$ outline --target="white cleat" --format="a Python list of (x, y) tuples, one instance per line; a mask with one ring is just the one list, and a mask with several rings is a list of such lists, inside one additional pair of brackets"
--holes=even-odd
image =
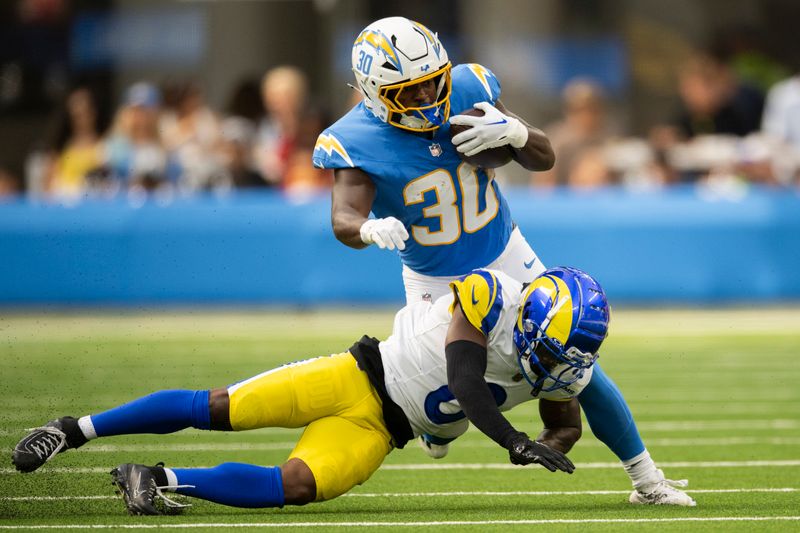
[(661, 479), (654, 483), (643, 485), (632, 492), (629, 498), (630, 503), (635, 504), (658, 505), (696, 506), (696, 502), (690, 496), (680, 489), (688, 486), (688, 480), (671, 480), (665, 479), (662, 471), (658, 469), (658, 474)]
[(434, 459), (440, 459), (446, 456), (449, 450), (449, 444), (439, 445), (426, 440), (424, 436), (420, 436), (418, 440), (419, 445), (427, 455)]

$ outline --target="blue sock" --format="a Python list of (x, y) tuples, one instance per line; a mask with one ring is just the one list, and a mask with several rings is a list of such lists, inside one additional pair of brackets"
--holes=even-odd
[(240, 463), (225, 463), (212, 468), (172, 469), (177, 479), (178, 485), (192, 485), (192, 488), (176, 488), (178, 493), (230, 506), (251, 508), (280, 507), (284, 506), (284, 495), (280, 467), (264, 467)]
[(579, 402), (585, 414), (590, 427), (595, 436), (623, 461), (627, 460), (643, 452), (645, 449), (632, 415), (621, 393), (615, 384), (602, 370), (599, 365), (595, 362), (591, 380), (578, 397)]
[(91, 415), (91, 421), (98, 437), (127, 434), (148, 433), (162, 434), (175, 432), (190, 427), (201, 429), (210, 429), (209, 391), (167, 390), (154, 393), (96, 415)]

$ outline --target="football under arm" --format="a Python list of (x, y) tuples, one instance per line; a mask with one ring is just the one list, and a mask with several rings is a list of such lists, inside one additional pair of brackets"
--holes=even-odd
[(505, 114), (518, 119), (528, 130), (528, 139), (525, 145), (520, 148), (515, 148), (509, 145), (509, 149), (512, 151), (514, 160), (526, 169), (533, 171), (543, 171), (550, 170), (553, 166), (555, 162), (555, 154), (547, 137), (541, 130), (530, 125), (523, 119), (506, 108), (499, 99), (494, 104), (499, 111)]
[(361, 240), (360, 229), (369, 216), (376, 192), (374, 184), (367, 174), (358, 168), (344, 168), (334, 170), (334, 184), (332, 191), (331, 219), (333, 231), (337, 239), (344, 244), (353, 248), (360, 249), (368, 245)]
[(486, 336), (471, 325), (462, 312), (460, 304), (456, 302), (448, 331), (445, 350), (447, 365), (448, 388), (458, 401), (462, 410), (471, 423), (501, 446), (509, 450), (512, 440), (521, 435), (501, 413), (484, 378), (487, 365)]
[(580, 406), (577, 398), (573, 398), (568, 401), (552, 401), (544, 399), (539, 400), (539, 408), (540, 416), (544, 424), (544, 429), (539, 435), (536, 440), (564, 453), (568, 452), (579, 439), (582, 433)]

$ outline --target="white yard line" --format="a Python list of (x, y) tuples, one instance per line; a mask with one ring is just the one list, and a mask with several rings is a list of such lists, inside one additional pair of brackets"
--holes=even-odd
[[(341, 496), (346, 498), (417, 497), (431, 498), (436, 497), (448, 497), (462, 496), (466, 497), (483, 496), (513, 497), (522, 496), (551, 496), (574, 495), (578, 496), (597, 495), (607, 495), (628, 494), (631, 490), (588, 490), (584, 491), (456, 491), (434, 492), (403, 492), (381, 493), (348, 493)], [(73, 496), (22, 496), (0, 497), (0, 501), (39, 502), (81, 500), (117, 500), (120, 496), (110, 495), (75, 495)], [(800, 492), (800, 488), (784, 487), (782, 488), (745, 488), (723, 489), (709, 489), (687, 490), (687, 492), (694, 494), (743, 493), (793, 493)]]
[[(441, 470), (522, 470), (519, 466), (508, 463), (432, 463), (402, 464), (383, 464), (380, 469), (386, 471)], [(714, 468), (765, 467), (793, 467), (800, 466), (800, 459), (790, 460), (734, 461), (667, 462), (658, 463), (660, 468)], [(108, 473), (111, 467), (68, 467), (46, 466), (41, 470), (50, 473), (83, 474), (100, 473)], [(580, 469), (618, 469), (621, 465), (617, 462), (594, 462), (592, 463), (579, 463), (575, 466)], [(7, 474), (16, 473), (14, 468), (0, 468), (0, 474)], [(195, 464), (192, 468), (208, 468), (213, 465), (200, 466)], [(177, 465), (170, 465), (174, 468), (187, 468)]]
[(631, 519), (540, 519), (518, 520), (483, 520), (386, 522), (375, 521), (355, 522), (277, 522), (257, 523), (249, 522), (241, 523), (231, 522), (168, 524), (64, 524), (0, 525), (0, 529), (18, 530), (23, 529), (182, 529), (205, 528), (269, 528), (314, 527), (328, 528), (337, 527), (420, 527), (427, 528), (449, 526), (522, 525), (566, 524), (629, 524), (652, 523), (735, 522), (800, 521), (800, 516), (722, 516), (718, 517), (635, 518)]

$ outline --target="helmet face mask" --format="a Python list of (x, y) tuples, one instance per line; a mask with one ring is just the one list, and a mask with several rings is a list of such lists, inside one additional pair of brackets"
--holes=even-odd
[[(363, 95), (365, 107), (380, 120), (402, 129), (413, 131), (430, 131), (436, 129), (449, 119), (451, 82), (450, 65), (445, 49), (439, 41), (437, 35), (418, 23), (402, 17), (390, 17), (376, 21), (363, 30), (354, 43), (351, 60), (357, 87)], [(435, 94), (431, 91), (430, 103), (414, 103), (414, 94), (421, 90), (419, 85), (433, 81)]]
[(598, 350), (607, 333), (608, 323), (610, 313), (604, 292), (594, 279), (580, 270), (568, 268), (555, 268), (545, 272), (526, 288), (513, 337), (517, 349), (519, 366), (523, 376), (534, 389), (534, 394), (551, 391), (568, 386), (582, 378), (598, 357)]
[[(379, 97), (387, 107), (390, 114), (387, 121), (394, 126), (404, 129), (416, 131), (428, 131), (438, 128), (449, 118), (451, 85), (450, 63), (435, 72), (413, 80), (384, 86), (379, 89)], [(420, 91), (419, 86), (429, 81), (433, 82), (435, 89), (435, 99), (432, 103), (415, 106), (402, 103), (414, 98), (414, 93)]]

